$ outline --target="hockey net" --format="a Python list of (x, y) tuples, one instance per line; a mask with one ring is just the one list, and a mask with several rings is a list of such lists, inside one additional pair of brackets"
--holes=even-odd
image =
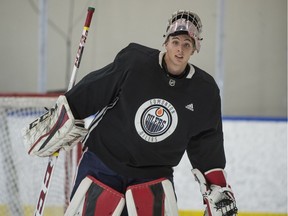
[[(33, 215), (38, 199), (48, 162), (48, 158), (42, 158), (28, 155), (27, 151), (24, 146), (21, 132), (22, 128), (26, 126), (46, 111), (45, 107), (49, 108), (54, 106), (58, 95), (38, 95), (0, 94), (0, 215), (11, 216), (20, 216)], [(52, 216), (63, 215), (69, 201), (69, 197), (71, 189), (71, 185), (74, 177), (77, 160), (77, 152), (74, 150), (70, 152), (61, 151), (55, 168), (47, 198), (44, 213), (45, 216), (54, 215)]]

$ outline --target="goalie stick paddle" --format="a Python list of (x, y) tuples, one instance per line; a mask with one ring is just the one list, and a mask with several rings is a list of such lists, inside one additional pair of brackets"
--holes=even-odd
[[(54, 170), (59, 154), (59, 149), (58, 151), (53, 154), (53, 155), (49, 157), (48, 163), (44, 177), (41, 188), (35, 211), (34, 216), (42, 216), (43, 214), (46, 200), (50, 185), (51, 185), (51, 181)], [(67, 92), (68, 91), (74, 86), (76, 79), (77, 71), (79, 68), (84, 48), (85, 43), (87, 39), (89, 29), (93, 14), (95, 9), (93, 7), (89, 7), (87, 13), (86, 19), (82, 33), (74, 64), (69, 84), (68, 88)]]

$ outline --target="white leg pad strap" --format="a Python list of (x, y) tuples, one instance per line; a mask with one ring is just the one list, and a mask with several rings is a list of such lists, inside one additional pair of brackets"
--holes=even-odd
[(72, 216), (76, 215), (78, 216), (82, 215), (83, 216), (104, 216), (109, 215), (116, 216), (120, 216), (125, 204), (124, 195), (120, 193), (90, 176), (88, 176), (82, 180), (67, 209), (64, 216)]
[(178, 216), (178, 209), (174, 191), (172, 184), (168, 179), (163, 178), (145, 183), (134, 185), (127, 188), (126, 195), (127, 209), (130, 216)]

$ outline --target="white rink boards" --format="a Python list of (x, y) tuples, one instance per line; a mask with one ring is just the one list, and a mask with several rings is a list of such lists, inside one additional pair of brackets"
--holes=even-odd
[[(234, 191), (238, 207), (240, 212), (257, 212), (280, 213), (287, 213), (287, 121), (264, 121), (224, 120), (223, 125), (226, 153), (227, 166), (226, 167), (228, 181)], [(190, 171), (190, 165), (186, 155), (185, 155), (179, 165), (175, 169), (175, 185), (177, 193), (179, 206), (180, 209), (188, 210), (203, 209), (202, 200), (200, 194), (198, 185), (194, 180)]]

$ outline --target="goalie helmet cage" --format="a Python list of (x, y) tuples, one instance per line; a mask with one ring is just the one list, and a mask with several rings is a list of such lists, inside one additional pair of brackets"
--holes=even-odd
[[(0, 94), (0, 195), (0, 215), (11, 216), (17, 215), (20, 216), (33, 215), (35, 208), (35, 204), (38, 198), (39, 190), (42, 183), (45, 170), (47, 165), (48, 157), (41, 158), (36, 156), (29, 156), (24, 146), (21, 132), (22, 128), (47, 111), (45, 107), (49, 108), (53, 107), (59, 95), (55, 94)], [(44, 212), (45, 216), (62, 216), (68, 204), (71, 190), (71, 184), (73, 181), (77, 163), (79, 159), (79, 148), (75, 148), (71, 152), (60, 151), (59, 158), (57, 162), (57, 167), (53, 175), (53, 180), (50, 187)]]

